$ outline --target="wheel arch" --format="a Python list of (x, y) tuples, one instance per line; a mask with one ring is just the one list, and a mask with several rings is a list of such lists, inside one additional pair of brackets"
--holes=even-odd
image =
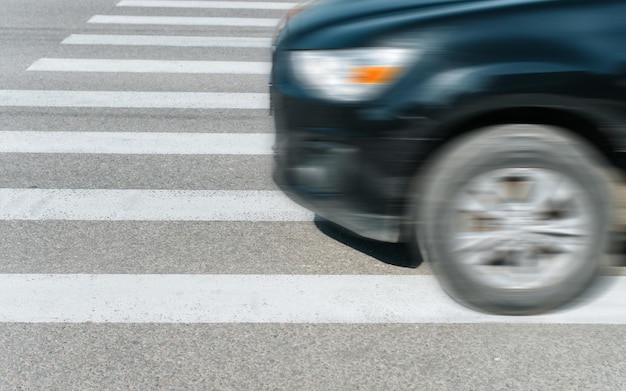
[(618, 161), (614, 158), (609, 135), (603, 131), (603, 127), (600, 121), (579, 111), (571, 110), (564, 108), (537, 106), (503, 108), (465, 117), (453, 121), (441, 127), (437, 131), (444, 135), (441, 142), (429, 154), (429, 159), (439, 152), (441, 148), (460, 136), (481, 128), (509, 124), (524, 124), (543, 125), (557, 127), (576, 135), (590, 144), (613, 165), (618, 165)]

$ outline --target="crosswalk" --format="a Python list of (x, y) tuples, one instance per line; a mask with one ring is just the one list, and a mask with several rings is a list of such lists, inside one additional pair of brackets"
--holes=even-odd
[[(31, 62), (23, 72), (45, 83), (65, 74), (86, 82), (60, 88), (0, 89), (0, 109), (44, 110), (67, 119), (67, 129), (30, 128), (17, 130), (4, 125), (0, 132), (0, 152), (6, 159), (64, 157), (55, 162), (106, 161), (111, 177), (138, 166), (117, 167), (130, 161), (110, 159), (156, 158), (155, 165), (141, 170), (158, 178), (161, 170), (170, 169), (176, 179), (198, 167), (184, 167), (196, 158), (227, 158), (228, 164), (205, 168), (220, 176), (227, 189), (199, 183), (193, 188), (173, 189), (155, 180), (133, 188), (130, 180), (118, 179), (118, 187), (90, 188), (37, 187), (0, 189), (0, 221), (13, 224), (53, 223), (62, 228), (63, 224), (106, 223), (113, 229), (127, 223), (172, 224), (183, 230), (186, 224), (208, 223), (216, 236), (224, 226), (224, 236), (206, 237), (201, 244), (209, 248), (217, 241), (228, 241), (235, 252), (244, 232), (254, 231), (260, 240), (299, 247), (295, 253), (316, 252), (308, 238), (277, 236), (260, 223), (280, 224), (279, 234), (310, 232), (299, 224), (316, 231), (314, 214), (294, 204), (272, 185), (268, 175), (262, 189), (250, 189), (242, 182), (257, 174), (238, 170), (259, 168), (245, 158), (271, 160), (272, 127), (247, 128), (250, 123), (267, 123), (268, 95), (263, 91), (270, 68), (268, 60), (271, 35), (283, 12), (296, 4), (291, 2), (148, 0), (122, 0), (107, 14), (95, 14), (87, 20), (84, 27), (59, 41), (59, 52), (67, 56), (43, 56)], [(621, 278), (613, 278), (602, 295), (561, 313), (529, 318), (496, 317), (478, 314), (456, 305), (441, 291), (433, 276), (389, 267), (380, 273), (330, 274), (291, 272), (287, 264), (280, 273), (262, 274), (229, 274), (177, 273), (136, 272), (106, 274), (74, 271), (0, 274), (0, 322), (229, 323), (587, 323), (626, 324), (625, 285)], [(115, 120), (113, 129), (105, 121), (75, 128), (72, 124), (79, 110), (105, 110)], [(117, 78), (148, 74), (152, 83), (139, 90), (115, 88)], [(238, 11), (234, 16), (190, 16), (179, 11), (202, 10)], [(184, 91), (186, 86), (205, 83), (207, 77), (220, 78), (220, 88)], [(257, 241), (247, 254), (261, 262), (272, 257), (260, 259), (265, 243)], [(181, 119), (191, 118), (204, 127), (186, 128)], [(184, 27), (184, 35), (167, 34), (171, 26)], [(129, 33), (131, 26), (149, 26), (139, 34)], [(257, 10), (273, 13), (271, 17), (252, 17)], [(224, 30), (207, 36), (205, 26)], [(47, 167), (52, 171), (71, 171), (69, 167)], [(228, 50), (229, 58), (221, 58), (218, 49)], [(341, 263), (343, 259), (331, 256), (325, 261)], [(151, 129), (154, 122), (161, 122), (160, 129)], [(218, 263), (224, 260), (211, 258), (204, 261)], [(199, 49), (207, 54), (195, 59)], [(231, 56), (251, 59), (234, 61)], [(97, 84), (99, 89), (84, 88)]]

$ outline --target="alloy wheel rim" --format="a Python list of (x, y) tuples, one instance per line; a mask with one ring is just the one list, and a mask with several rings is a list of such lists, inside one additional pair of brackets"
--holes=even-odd
[(564, 280), (583, 265), (593, 239), (592, 204), (582, 186), (565, 175), (556, 171), (543, 168), (507, 168), (489, 171), (471, 180), (457, 193), (450, 218), (451, 246), (453, 261), (462, 269), (464, 274), (484, 285), (498, 289), (515, 290), (527, 290), (547, 288)]

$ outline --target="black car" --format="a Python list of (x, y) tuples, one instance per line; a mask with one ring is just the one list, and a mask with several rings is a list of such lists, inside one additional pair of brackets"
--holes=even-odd
[(274, 43), (270, 91), (276, 130), (274, 180), (296, 202), (363, 237), (390, 242), (411, 242), (417, 254), (430, 262), (447, 292), (455, 299), (478, 310), (508, 314), (531, 314), (553, 309), (573, 300), (590, 287), (604, 264), (609, 233), (619, 227), (616, 193), (626, 162), (626, 0), (318, 0), (296, 7), (281, 21)]

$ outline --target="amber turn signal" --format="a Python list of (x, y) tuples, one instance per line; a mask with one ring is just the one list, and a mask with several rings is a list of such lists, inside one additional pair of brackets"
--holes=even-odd
[(353, 67), (351, 71), (350, 80), (351, 83), (360, 84), (385, 84), (391, 82), (402, 69), (402, 67), (392, 66), (360, 66), (358, 67)]

